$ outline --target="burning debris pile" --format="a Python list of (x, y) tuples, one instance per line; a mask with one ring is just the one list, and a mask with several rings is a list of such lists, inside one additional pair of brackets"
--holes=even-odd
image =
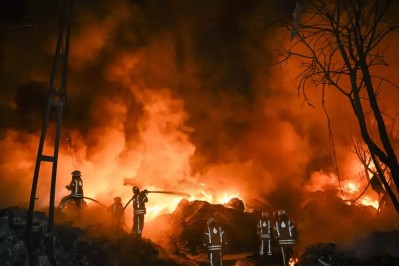
[[(69, 226), (71, 224), (64, 224), (62, 225), (57, 225), (54, 232), (55, 236), (54, 255), (58, 265), (164, 265), (179, 265), (158, 246), (149, 240), (134, 239), (129, 234), (124, 234), (116, 238), (102, 232), (101, 227), (84, 229)], [(26, 225), (26, 209), (18, 207), (11, 207), (0, 211), (0, 265), (29, 265), (29, 259), (27, 249), (24, 240)], [(35, 265), (51, 265), (47, 257), (44, 243), (47, 224), (47, 218), (45, 214), (41, 212), (35, 212), (33, 220), (33, 237), (32, 246)]]
[[(206, 249), (201, 245), (208, 217), (214, 217), (225, 230), (228, 240), (228, 244), (224, 260), (231, 263), (237, 262), (243, 265), (281, 265), (281, 255), (278, 245), (273, 245), (273, 255), (268, 259), (257, 255), (258, 243), (256, 232), (256, 226), (259, 215), (254, 212), (246, 212), (237, 208), (227, 207), (231, 204), (213, 204), (203, 201), (190, 201), (183, 199), (173, 213), (161, 215), (147, 225), (147, 228), (158, 228), (157, 235), (161, 236), (156, 240), (171, 253), (178, 255), (186, 256), (200, 262), (205, 260)], [(313, 243), (299, 250), (297, 262), (290, 265), (304, 266), (327, 265), (333, 266), (338, 265), (356, 266), (367, 265), (398, 265), (398, 252), (392, 251), (398, 247), (395, 243), (398, 239), (398, 232), (374, 233), (365, 237), (370, 240), (360, 239), (347, 245), (332, 243)], [(391, 249), (386, 247), (380, 248), (380, 252), (371, 252), (371, 248), (376, 250), (381, 246), (385, 246), (385, 241)], [(368, 253), (372, 256), (366, 256), (366, 243), (370, 243)], [(238, 199), (230, 201), (235, 203), (242, 202)]]
[[(151, 236), (152, 241), (132, 238), (128, 233), (122, 233), (117, 237), (111, 236), (109, 228), (100, 223), (82, 228), (71, 226), (72, 222), (66, 222), (56, 225), (54, 233), (55, 237), (54, 254), (58, 265), (207, 265), (207, 252), (202, 243), (204, 232), (208, 218), (213, 217), (225, 230), (228, 241), (224, 259), (226, 265), (281, 265), (280, 248), (273, 244), (273, 255), (268, 260), (263, 256), (256, 255), (258, 247), (258, 240), (255, 227), (259, 215), (254, 212), (247, 212), (240, 209), (243, 203), (240, 199), (231, 200), (231, 204), (213, 204), (203, 201), (189, 201), (183, 198), (174, 212), (170, 214), (164, 214), (146, 224), (145, 232), (154, 233), (159, 237)], [(346, 244), (326, 243), (316, 243), (309, 245), (298, 253), (297, 262), (290, 265), (305, 266), (324, 265), (337, 266), (375, 266), (398, 265), (398, 232), (375, 232), (369, 235)], [(0, 265), (28, 265), (28, 254), (24, 241), (26, 225), (26, 209), (22, 207), (11, 207), (0, 211)], [(42, 212), (34, 212), (32, 233), (33, 253), (38, 265), (50, 265), (45, 250), (45, 234), (47, 227), (47, 216)]]
[[(212, 217), (224, 228), (228, 239), (228, 252), (232, 253), (245, 252), (251, 252), (257, 249), (257, 237), (255, 227), (257, 220), (256, 216), (252, 213), (245, 212), (238, 208), (226, 207), (220, 204), (211, 204), (207, 202), (195, 200), (190, 202), (184, 198), (178, 205), (176, 209), (173, 213), (160, 216), (150, 223), (149, 227), (159, 224), (166, 224), (165, 228), (165, 232), (159, 232), (162, 237), (160, 240), (163, 244), (171, 248), (170, 252), (181, 253), (193, 255), (197, 255), (205, 252), (202, 242), (207, 220)], [(243, 204), (239, 199), (232, 201), (240, 206)], [(240, 201), (242, 204), (238, 204)]]
[(244, 211), (245, 209), (244, 202), (237, 198), (233, 198), (231, 199), (230, 199), (228, 203), (224, 204), (224, 206), (230, 208), (237, 209), (241, 211)]

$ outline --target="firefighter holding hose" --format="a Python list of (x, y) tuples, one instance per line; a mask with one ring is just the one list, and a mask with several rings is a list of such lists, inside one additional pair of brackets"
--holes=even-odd
[(66, 203), (73, 200), (80, 212), (81, 211), (82, 211), (84, 203), (83, 197), (84, 199), (83, 188), (83, 182), (81, 178), (81, 172), (78, 170), (76, 170), (71, 173), (72, 175), (72, 179), (69, 185), (66, 186), (66, 189), (70, 190), (71, 194), (64, 197), (62, 199), (59, 205), (59, 209), (62, 209)]
[(138, 186), (133, 186), (132, 190), (133, 194), (132, 198), (127, 202), (122, 211), (123, 212), (132, 200), (133, 206), (133, 224), (131, 232), (132, 236), (136, 238), (141, 238), (143, 230), (144, 224), (144, 217), (146, 213), (146, 209), (145, 205), (148, 201), (147, 194), (152, 193), (156, 193), (174, 195), (185, 197), (190, 197), (190, 195), (186, 193), (182, 192), (170, 191), (149, 191), (145, 189), (141, 192)]
[(146, 208), (144, 204), (148, 202), (147, 193), (148, 193), (146, 189), (142, 191), (136, 186), (134, 186), (132, 190), (133, 192), (133, 196), (132, 200), (133, 204), (133, 224), (131, 234), (136, 238), (141, 238), (142, 236), (143, 229), (144, 225), (144, 217), (146, 213)]

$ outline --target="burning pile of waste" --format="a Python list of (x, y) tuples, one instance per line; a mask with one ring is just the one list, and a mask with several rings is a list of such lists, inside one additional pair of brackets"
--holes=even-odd
[(157, 232), (163, 236), (159, 239), (163, 244), (170, 247), (172, 252), (196, 255), (205, 252), (203, 245), (203, 236), (207, 221), (212, 216), (225, 230), (228, 240), (227, 250), (232, 253), (245, 252), (250, 252), (256, 249), (257, 241), (257, 237), (255, 229), (255, 225), (257, 222), (256, 214), (245, 212), (237, 208), (226, 207), (221, 204), (211, 204), (205, 201), (199, 201), (197, 200), (189, 202), (187, 199), (183, 199), (178, 205), (174, 213), (162, 215), (157, 218), (148, 225), (150, 227), (160, 224), (164, 224), (165, 232)]
[[(260, 218), (260, 213), (243, 211), (238, 208), (232, 208), (231, 204), (213, 204), (203, 201), (190, 201), (183, 199), (173, 213), (161, 215), (149, 223), (146, 227), (157, 228), (154, 232), (158, 235), (157, 242), (168, 250), (168, 252), (187, 257), (198, 262), (207, 262), (207, 251), (202, 243), (208, 218), (213, 217), (224, 228), (228, 243), (224, 250), (224, 261), (234, 263), (238, 265), (282, 265), (282, 255), (279, 246), (272, 239), (271, 256), (259, 255), (259, 240), (256, 230), (256, 226)], [(290, 266), (336, 265), (352, 265), (356, 266), (367, 265), (398, 265), (398, 245), (393, 245), (398, 239), (398, 231), (390, 232), (369, 234), (362, 239), (356, 240), (346, 245), (331, 242), (321, 243), (316, 242), (303, 247), (298, 247), (295, 256), (287, 259)], [(230, 201), (235, 203), (242, 202), (238, 199)], [(391, 246), (391, 249), (385, 246)]]
[[(154, 232), (163, 237), (147, 239), (138, 239), (125, 232), (110, 235), (110, 228), (100, 223), (91, 225), (84, 228), (73, 226), (73, 222), (65, 222), (56, 224), (54, 232), (54, 256), (58, 265), (208, 265), (207, 248), (203, 245), (204, 233), (211, 216), (223, 228), (226, 235), (227, 244), (224, 248), (224, 263), (235, 265), (283, 265), (280, 250), (276, 244), (272, 245), (272, 253), (271, 257), (259, 255), (259, 241), (256, 228), (260, 215), (256, 212), (248, 212), (241, 209), (243, 202), (237, 198), (230, 201), (230, 205), (213, 204), (203, 201), (190, 201), (183, 199), (172, 214), (162, 214), (154, 220), (146, 224), (145, 231), (149, 233)], [(335, 243), (315, 243), (307, 246), (296, 255), (288, 260), (289, 265), (294, 266), (322, 265), (365, 266), (398, 265), (399, 258), (398, 251), (398, 232), (376, 232), (341, 246)], [(0, 265), (29, 265), (28, 251), (24, 241), (27, 211), (25, 207), (11, 207), (0, 211)], [(45, 249), (47, 224), (47, 215), (42, 212), (34, 212), (32, 230), (34, 262), (40, 265), (50, 265)]]

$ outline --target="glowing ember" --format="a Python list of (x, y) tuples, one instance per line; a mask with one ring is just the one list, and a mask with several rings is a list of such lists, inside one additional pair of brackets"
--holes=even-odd
[(240, 193), (231, 193), (233, 194), (224, 193), (223, 197), (219, 198), (217, 203), (219, 203), (224, 204), (229, 202), (232, 198), (236, 198), (238, 197)]
[(355, 193), (359, 191), (359, 185), (352, 181), (348, 181), (343, 184), (344, 190), (349, 193)]
[[(171, 195), (153, 194), (148, 194), (149, 201), (146, 205), (147, 214), (145, 222), (150, 221), (154, 219), (158, 216), (162, 214), (171, 213), (175, 210), (178, 203), (185, 197), (175, 195)], [(224, 192), (220, 193), (212, 192), (204, 190), (193, 190), (187, 192), (193, 196), (187, 199), (191, 201), (198, 200), (206, 201), (213, 204), (224, 204), (229, 202), (233, 198), (238, 197), (241, 193)], [(128, 217), (132, 216), (130, 211), (132, 208), (130, 204), (127, 208)], [(148, 190), (160, 190), (162, 189), (152, 188)], [(127, 218), (128, 226), (130, 223), (130, 218)], [(127, 197), (126, 202), (131, 198)]]
[[(344, 200), (345, 204), (351, 205), (352, 200), (358, 198), (364, 189), (368, 184), (365, 179), (361, 178), (358, 176), (350, 178), (346, 180), (341, 180), (340, 184), (341, 188), (340, 189), (338, 179), (334, 173), (328, 174), (330, 175), (320, 172), (314, 172), (311, 177), (311, 179), (306, 188), (310, 191), (319, 191), (317, 190), (325, 191), (329, 189), (336, 188), (337, 192), (337, 196)], [(358, 205), (371, 206), (378, 210), (379, 202), (378, 195), (373, 191), (369, 188), (361, 197), (361, 198), (354, 203)]]
[(376, 209), (380, 208), (379, 207), (379, 201), (371, 198), (372, 197), (366, 196), (361, 199), (360, 198), (360, 203), (365, 206), (371, 206), (375, 208)]
[(296, 257), (293, 257), (289, 259), (289, 266), (295, 266), (299, 261), (300, 260)]

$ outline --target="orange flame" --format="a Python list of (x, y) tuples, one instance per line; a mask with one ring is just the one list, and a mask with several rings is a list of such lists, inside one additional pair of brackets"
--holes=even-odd
[[(352, 176), (345, 180), (340, 180), (340, 186), (339, 183), (338, 178), (334, 173), (327, 174), (320, 172), (314, 172), (311, 176), (311, 178), (307, 188), (310, 191), (316, 191), (320, 190), (323, 191), (333, 188), (337, 190), (336, 195), (346, 202), (348, 205), (354, 199), (360, 196), (364, 189), (368, 184), (365, 179), (358, 176)], [(355, 204), (375, 207), (373, 208), (378, 209), (379, 205), (379, 196), (369, 188)]]
[(293, 257), (289, 259), (289, 266), (295, 266), (299, 261), (300, 260), (296, 257)]
[(223, 193), (223, 196), (220, 198), (218, 198), (217, 203), (224, 204), (229, 202), (232, 198), (236, 198), (239, 197), (240, 193)]

